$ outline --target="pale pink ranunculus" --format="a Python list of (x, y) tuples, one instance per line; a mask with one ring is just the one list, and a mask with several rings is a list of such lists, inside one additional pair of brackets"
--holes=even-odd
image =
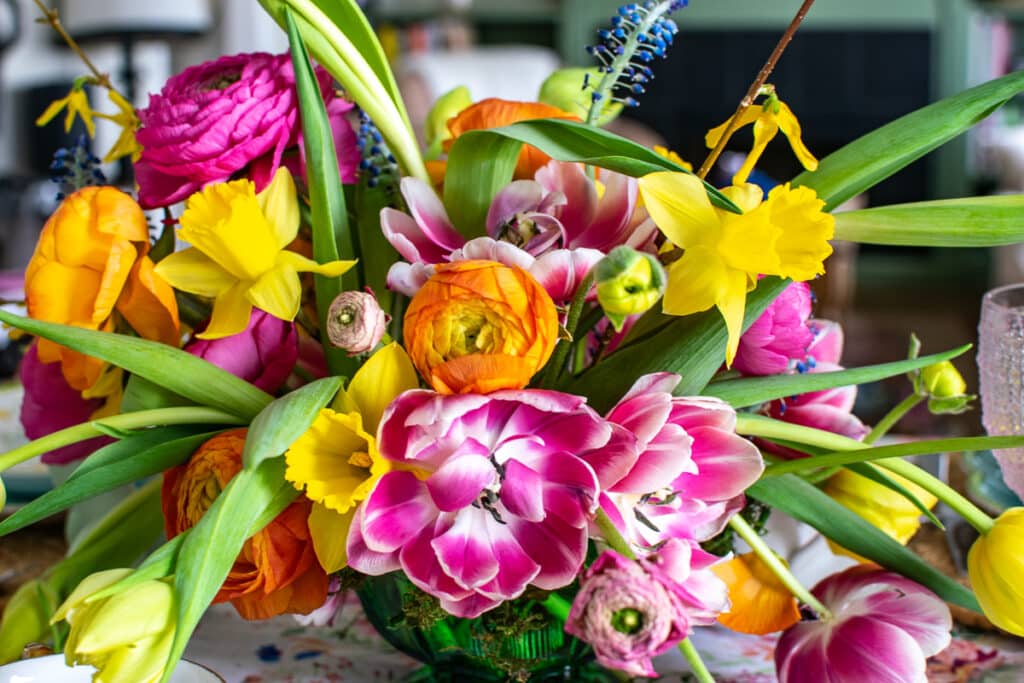
[[(252, 53), (226, 56), (188, 68), (168, 80), (159, 94), (150, 95), (149, 105), (138, 112), (141, 125), (136, 137), (144, 149), (135, 169), (140, 204), (146, 209), (167, 206), (181, 201), (210, 183), (227, 181), (246, 169), (260, 191), (286, 159), (284, 155), (301, 142), (301, 129), (293, 68), (289, 54)], [(359, 158), (355, 134), (345, 115), (354, 105), (335, 95), (330, 75), (318, 67), (316, 73), (335, 139), (342, 182), (354, 182)], [(291, 161), (301, 161), (301, 147)], [(301, 173), (302, 164), (294, 163), (295, 171)]]
[(591, 645), (599, 662), (605, 666), (623, 671), (632, 676), (658, 677), (650, 659), (673, 647), (688, 635), (692, 626), (712, 624), (718, 614), (728, 608), (726, 585), (707, 569), (709, 558), (716, 559), (690, 544), (675, 540), (667, 543), (655, 554), (632, 561), (612, 550), (606, 550), (585, 572), (565, 625), (565, 631)]
[(822, 580), (811, 592), (832, 612), (831, 620), (799, 622), (784, 632), (775, 649), (776, 672), (781, 683), (862, 683), (866, 681), (881, 683), (926, 683), (926, 659), (944, 649), (950, 642), (951, 617), (947, 605), (935, 594), (907, 578), (874, 565), (858, 565)]
[[(39, 360), (35, 342), (25, 351), (19, 370), (19, 378), (25, 390), (20, 412), (20, 419), (28, 439), (36, 439), (65, 428), (89, 421), (92, 414), (103, 405), (103, 401), (96, 399), (84, 399), (79, 392), (68, 385), (62, 373), (60, 363), (43, 363)], [(42, 463), (60, 465), (83, 459), (99, 448), (113, 442), (111, 438), (103, 436), (62, 447), (42, 455)]]
[(745, 375), (770, 375), (783, 373), (790, 369), (798, 362), (804, 361), (815, 335), (808, 323), (811, 314), (812, 300), (810, 288), (806, 282), (794, 282), (787, 287), (766, 309), (741, 337), (732, 367)]
[(194, 338), (185, 345), (184, 350), (209, 362), (241, 378), (267, 392), (275, 392), (291, 373), (296, 364), (299, 351), (299, 340), (295, 324), (289, 321), (283, 321), (259, 309), (253, 308), (247, 328), (238, 334), (216, 339), (202, 339)]
[(609, 476), (619, 477), (636, 459), (635, 445), (625, 434), (586, 406), (583, 398), (546, 390), (497, 391), (487, 395), (471, 394), (444, 396), (423, 389), (403, 393), (387, 407), (378, 430), (378, 452), (397, 467), (383, 476), (355, 514), (347, 541), (349, 567), (375, 576), (400, 569), (420, 589), (440, 599), (443, 608), (456, 616), (472, 618), (522, 594), (528, 585), (551, 591), (570, 584), (580, 572), (586, 552), (588, 523), (596, 506), (599, 485), (596, 471), (578, 455), (599, 449)]

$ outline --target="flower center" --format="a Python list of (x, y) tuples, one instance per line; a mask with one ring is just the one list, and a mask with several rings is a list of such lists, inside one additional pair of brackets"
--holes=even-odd
[(489, 353), (501, 345), (502, 338), (501, 331), (490, 321), (485, 313), (477, 311), (468, 311), (455, 316), (450, 321), (450, 343), (449, 352), (445, 355), (449, 358), (456, 358), (467, 355), (481, 353)]
[(241, 72), (227, 72), (214, 75), (201, 85), (201, 90), (206, 91), (224, 90), (233, 84), (241, 80)]
[(523, 248), (536, 236), (540, 233), (535, 221), (525, 214), (519, 213), (501, 226), (498, 231), (497, 239), (500, 241), (506, 241), (518, 247)]
[(613, 613), (611, 620), (611, 624), (614, 629), (619, 632), (628, 635), (632, 635), (637, 633), (642, 629), (644, 624), (643, 614), (639, 611), (633, 608), (623, 608)]

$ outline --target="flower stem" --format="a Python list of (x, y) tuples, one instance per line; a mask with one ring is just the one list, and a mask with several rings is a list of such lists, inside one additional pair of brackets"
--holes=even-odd
[(686, 638), (679, 642), (678, 647), (679, 651), (683, 654), (689, 664), (694, 675), (700, 683), (714, 683), (714, 678), (709, 671), (703, 661), (699, 653), (694, 646), (690, 638)]
[(596, 275), (596, 267), (591, 269), (578, 288), (571, 301), (569, 310), (567, 314), (565, 328), (570, 338), (559, 340), (552, 355), (541, 376), (540, 386), (551, 389), (558, 379), (565, 365), (574, 339), (576, 335), (587, 294), (593, 285)]
[(0, 472), (33, 457), (47, 453), (58, 448), (105, 434), (110, 430), (128, 430), (175, 424), (213, 424), (236, 425), (245, 424), (246, 421), (234, 415), (213, 408), (193, 406), (164, 408), (120, 414), (66, 428), (35, 440), (0, 455)]
[(593, 520), (601, 532), (606, 542), (610, 548), (628, 559), (636, 559), (636, 556), (628, 542), (618, 530), (603, 509), (599, 508)]
[(785, 564), (741, 516), (737, 514), (730, 519), (729, 526), (745, 541), (764, 563), (795, 597), (814, 611), (820, 619), (831, 619), (831, 614), (827, 607), (823, 604), (800, 583)]
[(115, 91), (108, 74), (101, 72), (88, 57), (79, 45), (68, 33), (61, 23), (58, 11), (47, 7), (41, 0), (35, 0), (35, 4), (44, 15), (38, 21), (49, 24), (52, 28), (68, 46), (81, 60), (92, 73), (97, 84), (111, 91)]
[(987, 533), (994, 524), (992, 518), (962, 495), (953, 489), (944, 482), (914, 464), (898, 458), (894, 458), (879, 461), (875, 464), (901, 476), (931, 493), (956, 512), (982, 534)]
[(924, 400), (924, 397), (913, 392), (902, 401), (891, 409), (874, 427), (864, 439), (864, 443), (870, 444), (874, 443), (883, 436), (911, 410)]
[(571, 610), (571, 603), (556, 593), (552, 592), (547, 597), (541, 604), (552, 616), (559, 620), (564, 624), (568, 619), (569, 614)]
[(697, 174), (700, 178), (704, 179), (732, 136), (738, 128), (740, 119), (744, 111), (751, 106), (798, 28), (815, 0), (804, 0), (790, 24), (776, 45), (773, 51), (753, 82), (729, 121), (729, 125), (712, 151), (704, 161)]

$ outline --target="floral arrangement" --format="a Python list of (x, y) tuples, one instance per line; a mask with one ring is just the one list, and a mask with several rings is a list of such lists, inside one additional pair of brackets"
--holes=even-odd
[[(229, 601), (246, 620), (291, 613), (329, 622), (345, 590), (353, 589), (388, 640), (442, 672), (458, 667), (464, 680), (540, 680), (548, 669), (600, 681), (603, 668), (655, 678), (653, 657), (678, 646), (700, 681), (712, 680), (689, 635), (715, 623), (744, 633), (781, 633), (775, 656), (779, 681), (924, 681), (925, 660), (950, 644), (950, 603), (983, 613), (1000, 628), (1024, 636), (1019, 508), (994, 519), (903, 457), (954, 449), (1022, 446), (1023, 437), (984, 437), (874, 445), (911, 407), (926, 400), (935, 413), (962, 411), (972, 398), (950, 360), (967, 349), (906, 359), (864, 368), (841, 367), (842, 329), (814, 317), (810, 281), (825, 272), (832, 240), (954, 246), (1019, 242), (1021, 197), (973, 198), (836, 213), (831, 210), (978, 121), (1024, 88), (1024, 74), (1013, 74), (909, 114), (818, 161), (804, 145), (796, 116), (766, 80), (812, 1), (807, 1), (734, 114), (707, 134), (708, 157), (696, 172), (669, 150), (649, 150), (600, 127), (638, 101), (676, 33), (677, 0), (626, 4), (591, 49), (599, 67), (553, 73), (537, 102), (473, 101), (463, 88), (441, 97), (427, 121), (428, 153), (421, 151), (381, 48), (355, 1), (259, 0), (290, 36), (291, 54), (232, 55), (183, 70), (137, 113), (95, 69), (40, 118), (111, 119), (123, 132), (107, 158), (131, 155), (138, 187), (133, 194), (106, 184), (82, 148), (58, 153), (62, 202), (44, 226), (25, 278), (27, 318), (0, 311), (0, 321), (36, 337), (22, 363), (23, 421), (32, 442), (0, 456), (0, 471), (29, 458), (79, 465), (65, 482), (0, 523), (4, 535), (124, 483), (143, 482), (55, 567), (17, 592), (0, 622), (0, 662), (18, 657), (27, 642), (47, 640), (70, 661), (95, 665), (97, 682), (165, 682), (208, 605)], [(807, 589), (760, 536), (769, 512), (807, 523), (860, 563)], [(982, 532), (968, 557), (973, 594), (917, 557), (904, 545), (939, 499)], [(909, 374), (909, 397), (871, 429), (851, 413), (857, 384)], [(765, 193), (747, 178), (779, 130), (806, 171)], [(752, 124), (754, 146), (729, 187), (715, 188), (704, 179), (734, 132)], [(84, 88), (105, 89), (118, 114), (95, 113)], [(144, 210), (161, 210), (163, 223), (154, 230)], [(58, 15), (39, 5), (62, 35)]]

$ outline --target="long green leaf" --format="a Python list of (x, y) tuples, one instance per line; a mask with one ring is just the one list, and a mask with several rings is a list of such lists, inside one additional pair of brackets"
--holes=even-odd
[[(356, 257), (349, 228), (347, 211), (332, 133), (318, 85), (292, 13), (286, 8), (284, 12), (291, 51), (302, 123), (308, 185), (312, 216), (313, 256), (318, 263), (326, 263), (340, 258), (351, 259)], [(344, 351), (332, 345), (326, 334), (328, 313), (331, 302), (343, 289), (360, 289), (354, 268), (340, 278), (331, 278), (319, 275), (314, 276), (316, 301), (323, 345), (328, 367), (332, 374), (352, 375), (357, 365)]]
[(939, 529), (945, 530), (945, 526), (933, 512), (926, 506), (907, 488), (886, 474), (877, 467), (870, 463), (851, 463), (846, 467), (853, 472), (885, 487), (899, 494), (913, 505)]
[[(537, 119), (494, 129), (471, 131), (460, 135), (449, 150), (444, 189), (444, 204), (455, 227), (466, 237), (483, 236), (487, 211), (494, 196), (511, 179), (521, 144), (528, 144), (561, 161), (584, 163), (636, 177), (658, 171), (687, 172), (675, 163), (636, 143), (598, 128), (567, 120)], [(717, 189), (705, 182), (705, 187), (713, 204), (739, 214), (739, 209)]]
[(371, 187), (371, 174), (360, 174), (359, 181), (355, 187), (350, 205), (354, 208), (355, 231), (360, 262), (360, 271), (364, 277), (365, 285), (369, 287), (383, 310), (390, 312), (395, 294), (387, 288), (387, 275), (392, 265), (402, 258), (388, 241), (381, 228), (380, 215), (383, 208), (392, 206), (395, 194), (395, 187), (387, 183), (378, 183)]
[(989, 247), (1024, 242), (1024, 222), (1020, 219), (1024, 208), (1024, 195), (998, 195), (990, 196), (901, 204), (835, 214), (835, 239), (872, 244), (947, 247)]
[(196, 433), (199, 429), (208, 430), (208, 425), (198, 428), (172, 427), (152, 430), (109, 445), (93, 453), (65, 482), (28, 503), (0, 523), (0, 537), (11, 533), (96, 495), (159, 473), (183, 461), (205, 440), (211, 436), (212, 432)]
[(873, 382), (895, 376), (961, 355), (972, 347), (968, 344), (948, 351), (917, 358), (831, 372), (808, 373), (734, 379), (711, 383), (703, 389), (702, 394), (719, 398), (736, 408), (746, 407), (793, 395), (843, 386)]
[(270, 395), (245, 381), (206, 361), (181, 350), (167, 345), (130, 336), (90, 330), (32, 319), (0, 310), (0, 321), (14, 327), (58, 343), (85, 354), (107, 361), (201, 405), (219, 409), (249, 420), (273, 399)]
[(857, 515), (838, 503), (814, 486), (793, 475), (785, 475), (759, 480), (747, 491), (748, 495), (813, 527), (841, 546), (920, 583), (934, 592), (946, 601), (980, 613), (980, 607), (972, 593), (955, 581), (947, 577), (900, 544)]
[(254, 523), (264, 510), (287, 489), (297, 494), (291, 484), (284, 479), (285, 464), (282, 458), (268, 459), (259, 468), (239, 471), (220, 493), (198, 523), (192, 529), (180, 548), (174, 578), (174, 586), (177, 597), (177, 627), (161, 683), (167, 683), (196, 626), (223, 583), (250, 533)]
[(319, 412), (333, 397), (341, 386), (341, 377), (328, 377), (313, 382), (276, 400), (265, 408), (254, 420), (247, 434), (243, 454), (244, 468), (254, 469), (267, 459), (279, 456), (304, 432), (310, 427)]
[(822, 159), (816, 171), (800, 173), (792, 182), (793, 186), (810, 186), (826, 203), (826, 209), (830, 210), (895, 173), (917, 159), (973, 126), (1024, 89), (1024, 70), (988, 82), (932, 104), (897, 119), (861, 137)]
[[(714, 309), (697, 314), (675, 318), (638, 343), (619, 349), (578, 378), (569, 378), (559, 387), (566, 392), (587, 396), (590, 404), (600, 412), (607, 410), (621, 397), (638, 376), (654, 372), (674, 372), (683, 378), (675, 393), (679, 395), (695, 395), (700, 393), (714, 374), (724, 363), (727, 333), (719, 312)], [(781, 291), (788, 285), (789, 281), (774, 277), (764, 277), (748, 296), (744, 316), (744, 330), (752, 324)]]

